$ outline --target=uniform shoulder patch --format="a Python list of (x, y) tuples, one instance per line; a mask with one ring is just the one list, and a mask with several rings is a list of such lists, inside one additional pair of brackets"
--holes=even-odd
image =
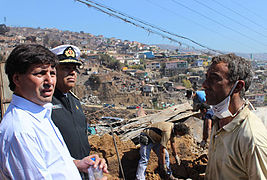
[(52, 106), (53, 111), (54, 110), (57, 109), (59, 109), (63, 108), (61, 104), (56, 104)]
[(71, 91), (68, 92), (74, 97), (79, 100), (79, 98)]

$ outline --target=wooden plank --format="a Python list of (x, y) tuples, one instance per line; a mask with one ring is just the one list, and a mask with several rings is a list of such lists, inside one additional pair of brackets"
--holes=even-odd
[(7, 75), (6, 76), (4, 68), (5, 64), (5, 63), (1, 63), (0, 66), (0, 89), (1, 105), (1, 119), (2, 119), (5, 112), (6, 112), (7, 108), (8, 107), (10, 102), (11, 102), (13, 92), (10, 90), (8, 85), (9, 83)]
[(188, 103), (183, 103), (185, 104), (180, 104), (166, 109), (162, 111), (155, 114), (145, 116), (141, 117), (134, 118), (128, 121), (127, 124), (121, 127), (118, 127), (119, 129), (124, 130), (134, 127), (140, 126), (143, 125), (149, 125), (153, 123), (165, 121), (171, 118), (176, 116), (181, 113), (186, 111), (190, 111), (192, 110), (192, 106)]
[(195, 114), (192, 110), (192, 106), (188, 103), (184, 103), (184, 104), (177, 105), (173, 107), (171, 107), (160, 112), (155, 114), (149, 115), (143, 117), (139, 117), (129, 120), (126, 125), (114, 128), (114, 131), (122, 131), (124, 132), (118, 136), (123, 140), (126, 140), (133, 139), (139, 135), (142, 131), (144, 129), (150, 125), (157, 122), (161, 122), (168, 121), (173, 122), (178, 121), (182, 119), (187, 118), (194, 115)]
[(170, 122), (174, 122), (178, 121), (182, 119), (188, 118), (195, 115), (195, 114), (199, 114), (199, 112), (196, 112), (189, 111), (179, 114), (172, 118), (168, 120)]

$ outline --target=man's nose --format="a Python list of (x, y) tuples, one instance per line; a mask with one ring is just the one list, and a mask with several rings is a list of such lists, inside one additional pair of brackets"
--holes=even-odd
[(77, 73), (77, 69), (75, 68), (73, 68), (70, 72), (71, 75), (75, 75)]
[(206, 78), (202, 84), (202, 86), (205, 90), (207, 87), (207, 81)]
[(49, 85), (53, 83), (54, 79), (51, 74), (47, 73), (45, 77), (45, 83), (46, 81), (48, 85), (49, 83)]

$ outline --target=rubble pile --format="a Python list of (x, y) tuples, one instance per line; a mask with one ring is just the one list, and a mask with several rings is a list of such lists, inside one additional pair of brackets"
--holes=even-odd
[[(92, 150), (91, 154), (96, 153), (105, 158), (108, 164), (110, 173), (107, 179), (122, 179), (124, 173), (125, 179), (135, 179), (136, 172), (139, 158), (139, 150), (140, 146), (138, 140), (138, 136), (143, 129), (153, 123), (162, 121), (177, 122), (185, 122), (192, 130), (191, 134), (181, 138), (177, 138), (176, 148), (182, 161), (181, 165), (176, 165), (174, 157), (171, 155), (170, 144), (167, 146), (170, 154), (171, 167), (175, 176), (181, 179), (191, 178), (192, 179), (203, 179), (202, 174), (204, 173), (207, 162), (207, 150), (200, 149), (197, 143), (201, 142), (201, 131), (203, 124), (202, 120), (195, 118), (196, 113), (192, 112), (192, 108), (185, 98), (184, 94), (181, 92), (167, 91), (166, 88), (163, 92), (158, 91), (148, 96), (142, 94), (140, 90), (140, 80), (124, 74), (110, 71), (108, 75), (103, 74), (94, 75), (95, 81), (88, 79), (92, 76), (83, 75), (80, 79), (80, 84), (77, 85), (75, 91), (86, 104), (82, 107), (86, 115), (88, 124), (91, 128), (95, 128), (97, 135), (90, 135), (88, 139), (91, 145)], [(151, 152), (149, 163), (147, 170), (146, 179), (153, 180), (157, 180), (162, 179), (158, 165), (158, 159), (155, 153)], [(159, 108), (161, 104), (172, 104), (171, 107), (161, 110), (153, 108), (156, 102)], [(144, 104), (144, 113), (137, 109), (126, 109), (127, 106), (138, 106)], [(120, 169), (117, 154), (118, 153), (122, 164), (123, 170)], [(117, 118), (117, 120), (111, 121), (105, 120), (103, 117)], [(116, 153), (115, 143), (118, 150)], [(98, 76), (100, 80), (97, 80)]]
[[(86, 105), (83, 105), (83, 109), (85, 114), (87, 118), (88, 125), (91, 127), (95, 127), (99, 135), (102, 135), (110, 132), (110, 127), (109, 122), (114, 128), (118, 129), (117, 128), (126, 124), (127, 124), (129, 119), (132, 119), (138, 116), (137, 113), (138, 110), (134, 109), (134, 110), (127, 109), (104, 107), (106, 108), (100, 107), (94, 107)], [(104, 117), (114, 117), (122, 119), (123, 121), (108, 122), (102, 119)], [(149, 115), (158, 112), (157, 110), (146, 110), (145, 113)], [(116, 132), (117, 134), (117, 129)]]
[[(107, 125), (103, 136), (96, 135), (90, 136), (88, 139), (91, 145), (92, 150), (91, 154), (96, 153), (105, 158), (109, 166), (110, 175), (106, 175), (111, 179), (122, 179), (122, 172), (119, 167), (119, 163), (116, 152), (115, 143), (118, 150), (119, 158), (122, 164), (124, 174), (126, 179), (135, 179), (135, 176), (138, 164), (139, 156), (139, 150), (140, 146), (138, 140), (138, 136), (143, 129), (149, 125), (155, 122), (167, 121), (172, 122), (184, 122), (191, 128), (191, 134), (180, 138), (176, 138), (176, 148), (182, 163), (178, 166), (175, 162), (174, 158), (171, 154), (171, 148), (169, 143), (168, 146), (168, 150), (170, 154), (171, 167), (175, 176), (181, 179), (191, 178), (192, 179), (203, 179), (202, 174), (204, 173), (207, 162), (207, 151), (200, 148), (196, 143), (200, 142), (199, 135), (201, 131), (203, 122), (200, 119), (193, 117), (192, 107), (187, 103), (171, 107), (153, 114), (148, 114), (144, 116), (127, 119), (124, 122), (113, 124), (112, 129)], [(158, 159), (155, 153), (151, 152), (146, 178), (151, 180), (162, 179), (158, 165)], [(108, 110), (111, 116), (111, 111), (118, 116), (128, 113), (121, 111), (112, 108)], [(92, 111), (97, 112), (94, 108)], [(113, 132), (114, 138), (113, 140), (112, 132)]]
[[(176, 165), (174, 157), (170, 154), (171, 167), (175, 176), (181, 179), (185, 179), (189, 178), (194, 179), (203, 179), (202, 173), (204, 173), (207, 161), (206, 151), (198, 150), (199, 153), (195, 153), (197, 147), (192, 136), (188, 135), (180, 138), (176, 138), (176, 146), (179, 155), (181, 159), (181, 165)], [(92, 149), (90, 154), (96, 153), (105, 158), (109, 166), (109, 170), (108, 179), (122, 179), (122, 174), (119, 167), (119, 164), (116, 153), (113, 138), (111, 135), (106, 134), (103, 136), (93, 135), (88, 138)], [(135, 176), (138, 164), (139, 156), (139, 145), (135, 145), (131, 140), (125, 141), (121, 141), (119, 137), (115, 135), (115, 139), (118, 152), (122, 165), (124, 174), (126, 179), (135, 179)], [(153, 180), (158, 180), (162, 178), (159, 170), (158, 163), (158, 159), (155, 153), (152, 150), (147, 170), (146, 179)], [(168, 151), (171, 152), (170, 145), (168, 143)]]
[(91, 94), (86, 95), (88, 96), (84, 96), (81, 100), (81, 102), (86, 103), (84, 104), (95, 105), (95, 104), (98, 105), (102, 104), (98, 97), (99, 96), (95, 96)]

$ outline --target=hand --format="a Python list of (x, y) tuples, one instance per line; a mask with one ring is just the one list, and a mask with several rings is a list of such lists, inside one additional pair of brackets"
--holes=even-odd
[(168, 169), (166, 164), (165, 163), (162, 167), (162, 169), (163, 173), (168, 174)]
[(203, 148), (206, 146), (206, 141), (204, 140), (203, 139), (200, 143), (200, 147)]
[[(108, 173), (106, 161), (105, 163), (105, 159), (101, 158), (98, 158), (100, 157), (96, 154), (94, 154), (89, 156), (88, 156), (84, 158), (81, 160), (74, 160), (74, 162), (79, 171), (87, 173), (87, 168), (88, 170), (89, 166), (94, 166), (94, 168), (100, 167), (99, 168), (100, 170), (101, 168), (104, 173)], [(92, 160), (92, 158), (95, 158), (95, 160)]]
[(175, 155), (176, 164), (179, 165), (181, 164), (181, 161), (178, 155)]

